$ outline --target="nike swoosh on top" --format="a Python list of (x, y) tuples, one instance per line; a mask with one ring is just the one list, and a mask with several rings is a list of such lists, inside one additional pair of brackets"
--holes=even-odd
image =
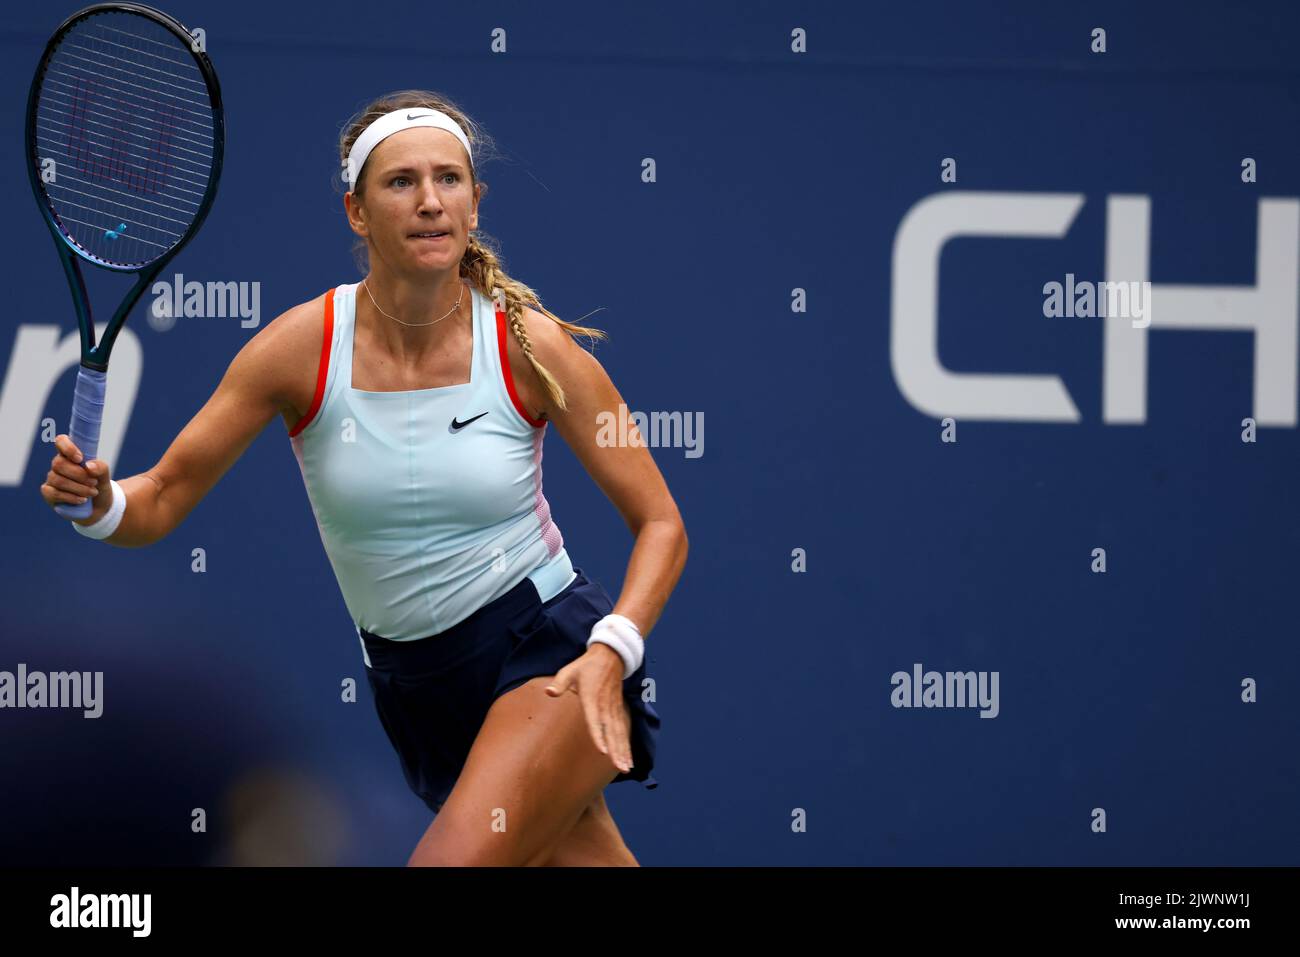
[(413, 115), (408, 113), (406, 117), (408, 121), (417, 118), (425, 117), (434, 115), (430, 113), (422, 114), (417, 114)]
[(451, 425), (451, 431), (456, 432), (480, 418), (489, 412), (483, 412), (463, 422), (459, 422), (454, 416)]

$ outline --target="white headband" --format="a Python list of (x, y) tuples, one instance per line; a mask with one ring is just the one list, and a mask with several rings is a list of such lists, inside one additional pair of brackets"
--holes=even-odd
[(344, 175), (350, 189), (354, 186), (370, 152), (385, 138), (402, 130), (418, 127), (431, 127), (445, 130), (456, 136), (465, 149), (472, 168), (473, 158), (468, 139), (458, 123), (445, 113), (428, 108), (412, 107), (390, 112), (380, 117), (370, 124), (356, 140), (349, 154)]

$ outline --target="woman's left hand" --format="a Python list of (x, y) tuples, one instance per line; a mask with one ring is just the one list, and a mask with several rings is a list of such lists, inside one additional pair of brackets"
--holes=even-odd
[(623, 661), (616, 651), (604, 643), (597, 642), (589, 646), (585, 653), (561, 669), (545, 690), (551, 697), (558, 697), (569, 690), (579, 695), (590, 732), (599, 750), (611, 756), (616, 767), (625, 772), (630, 771), (632, 766), (627, 709), (623, 697)]

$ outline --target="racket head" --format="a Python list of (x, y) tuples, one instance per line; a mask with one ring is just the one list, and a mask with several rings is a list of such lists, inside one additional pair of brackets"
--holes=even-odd
[[(30, 181), (45, 221), (58, 241), (79, 258), (111, 271), (156, 273), (191, 238), (204, 221), (216, 195), (224, 154), (224, 115), (217, 76), (205, 52), (193, 49), (193, 38), (183, 25), (163, 12), (134, 3), (101, 3), (82, 9), (63, 22), (46, 45), (29, 90), (26, 126), (26, 146)], [(113, 323), (118, 326), (139, 294), (139, 287)], [(78, 273), (72, 291), (85, 295)], [(53, 160), (53, 182), (47, 181), (48, 160)]]

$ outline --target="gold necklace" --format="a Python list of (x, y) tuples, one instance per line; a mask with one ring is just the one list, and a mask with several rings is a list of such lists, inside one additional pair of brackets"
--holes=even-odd
[(379, 307), (368, 287), (366, 280), (362, 280), (362, 285), (365, 289), (372, 303), (380, 313), (393, 320), (407, 326), (426, 326), (434, 324), (441, 321), (457, 311), (461, 303), (465, 286), (464, 282), (460, 282), (460, 293), (456, 302), (450, 311), (439, 319), (423, 323), (409, 323), (390, 315)]

